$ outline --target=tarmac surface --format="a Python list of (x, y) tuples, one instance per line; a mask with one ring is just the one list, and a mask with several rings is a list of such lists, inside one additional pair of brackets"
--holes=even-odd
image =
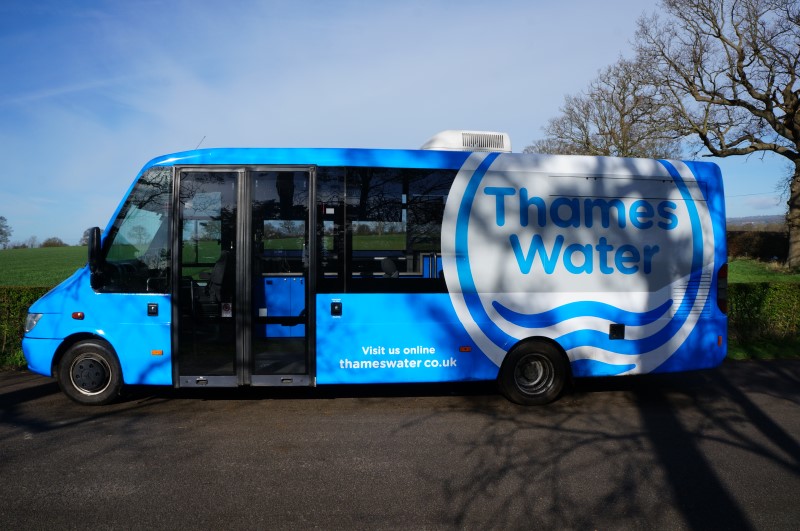
[(169, 388), (131, 388), (121, 402), (105, 407), (82, 407), (67, 400), (53, 380), (23, 372), (0, 372), (0, 529), (653, 529), (798, 529), (800, 508), (800, 361), (727, 362), (717, 370), (687, 374), (577, 381), (574, 391), (547, 407), (527, 408), (508, 403), (489, 384), (344, 387), (305, 389), (178, 390)]

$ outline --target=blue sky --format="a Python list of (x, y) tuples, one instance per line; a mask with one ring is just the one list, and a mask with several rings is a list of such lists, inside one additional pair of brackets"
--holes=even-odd
[[(336, 147), (417, 148), (434, 133), (447, 129), (499, 130), (510, 133), (515, 152), (542, 135), (541, 127), (558, 112), (565, 94), (580, 92), (602, 69), (624, 54), (628, 57), (638, 15), (656, 8), (655, 0), (487, 1), (298, 1), (202, 0), (54, 1), (4, 0), (0, 7), (0, 211), (13, 230), (12, 241), (57, 237), (73, 245), (89, 226), (104, 226), (141, 166), (154, 156), (201, 146)], [(787, 172), (779, 157), (720, 159), (725, 181), (729, 216), (783, 214), (776, 189)]]

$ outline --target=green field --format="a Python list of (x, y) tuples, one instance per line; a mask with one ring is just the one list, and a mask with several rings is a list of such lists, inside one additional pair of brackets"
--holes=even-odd
[(781, 282), (800, 283), (800, 273), (790, 271), (782, 265), (775, 263), (766, 263), (751, 259), (737, 258), (730, 261), (729, 266), (729, 283)]
[[(51, 248), (0, 250), (0, 286), (55, 286), (85, 264), (87, 259), (87, 247), (55, 247)], [(785, 282), (800, 283), (800, 273), (791, 272), (778, 264), (765, 263), (750, 259), (732, 259), (729, 265), (729, 283), (775, 282)], [(358, 237), (354, 238), (354, 248), (359, 249), (403, 248), (401, 244), (390, 236), (381, 241), (377, 238), (368, 238)], [(286, 242), (282, 242), (283, 248), (291, 248)], [(218, 249), (214, 249), (214, 256), (218, 255)], [(298, 243), (297, 248), (302, 248)]]
[(54, 286), (68, 277), (87, 262), (87, 247), (52, 247), (48, 248), (0, 250), (0, 286), (38, 286), (49, 287)]

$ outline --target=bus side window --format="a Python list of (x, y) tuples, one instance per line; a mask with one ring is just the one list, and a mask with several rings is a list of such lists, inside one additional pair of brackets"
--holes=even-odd
[[(364, 167), (366, 168), (347, 168), (346, 181), (347, 197), (348, 265), (348, 291), (359, 292), (392, 291), (407, 292), (436, 292), (444, 290), (444, 285), (431, 270), (431, 256), (441, 253), (441, 226), (445, 202), (455, 175), (454, 171)], [(391, 287), (385, 279), (399, 279)]]
[(166, 293), (169, 288), (170, 243), (169, 238), (172, 186), (172, 169), (163, 167), (153, 167), (146, 171), (139, 179), (115, 221), (104, 244), (106, 253), (104, 266), (98, 291), (110, 293)]

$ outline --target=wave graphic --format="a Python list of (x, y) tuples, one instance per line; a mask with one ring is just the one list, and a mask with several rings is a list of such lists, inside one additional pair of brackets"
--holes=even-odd
[(612, 305), (596, 301), (584, 301), (568, 303), (538, 314), (525, 314), (517, 312), (506, 307), (497, 301), (493, 301), (492, 305), (499, 315), (512, 324), (525, 328), (546, 328), (575, 317), (596, 317), (627, 326), (640, 326), (650, 324), (663, 317), (668, 310), (673, 304), (673, 300), (669, 299), (658, 307), (645, 312), (633, 312), (621, 309)]
[(613, 376), (622, 374), (636, 367), (636, 364), (626, 364), (610, 363), (592, 359), (580, 359), (572, 362), (572, 372), (574, 376)]
[[(637, 356), (643, 353), (659, 350), (669, 344), (670, 340), (678, 336), (684, 327), (693, 328), (696, 319), (690, 319), (688, 312), (697, 303), (703, 306), (709, 303), (706, 289), (701, 290), (699, 280), (702, 275), (703, 261), (703, 231), (697, 207), (682, 178), (675, 168), (669, 162), (661, 161), (672, 177), (686, 203), (691, 229), (693, 249), (690, 276), (690, 288), (685, 294), (675, 315), (660, 329), (648, 337), (622, 341), (610, 339), (607, 333), (589, 329), (579, 329), (560, 336), (555, 340), (567, 351), (587, 346), (621, 356)], [(622, 370), (624, 363), (605, 363), (611, 366), (616, 365)], [(666, 356), (670, 356), (675, 349), (670, 349)]]
[[(575, 373), (584, 375), (613, 374), (653, 370), (671, 356), (693, 329), (698, 319), (692, 311), (709, 305), (708, 288), (701, 288), (699, 283), (704, 265), (704, 251), (706, 236), (696, 200), (704, 201), (702, 190), (697, 198), (693, 197), (677, 169), (669, 162), (659, 161), (669, 174), (684, 201), (690, 227), (692, 256), (689, 274), (689, 287), (679, 302), (670, 298), (653, 309), (643, 312), (632, 312), (601, 301), (585, 301), (571, 302), (537, 314), (523, 314), (504, 306), (496, 300), (486, 301), (495, 312), (508, 323), (522, 329), (540, 330), (553, 327), (572, 318), (587, 317), (615, 322), (639, 328), (660, 321), (661, 326), (644, 336), (621, 340), (611, 340), (607, 331), (583, 327), (553, 337), (572, 358)], [(491, 317), (476, 286), (470, 260), (453, 260), (445, 259), (445, 268), (453, 272), (446, 277), (456, 279), (455, 288), (448, 285), (455, 307), (464, 309), (458, 314), (462, 320), (470, 323), (470, 335), (487, 356), (500, 366), (507, 350), (526, 335), (512, 332)], [(473, 205), (481, 182), (498, 154), (494, 153), (475, 161), (455, 207), (448, 205), (453, 222), (447, 237), (453, 240), (452, 257), (469, 256), (469, 231)], [(668, 319), (662, 319), (676, 304), (674, 315)], [(443, 241), (445, 236), (445, 227), (443, 223)], [(707, 239), (713, 244), (713, 236)]]

